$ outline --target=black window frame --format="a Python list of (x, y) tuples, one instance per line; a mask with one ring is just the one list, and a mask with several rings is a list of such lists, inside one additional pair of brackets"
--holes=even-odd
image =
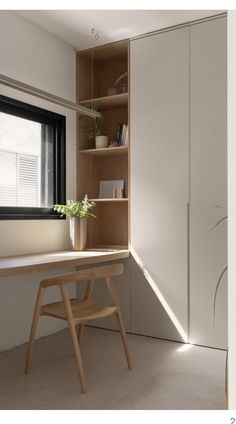
[[(66, 117), (57, 113), (37, 107), (27, 103), (23, 102), (1, 95), (0, 96), (0, 112), (6, 113), (14, 116), (19, 117), (43, 124), (52, 125), (55, 129), (53, 143), (54, 164), (53, 195), (53, 204), (64, 204), (66, 197)], [(53, 210), (53, 208), (31, 207), (3, 206), (0, 205), (0, 220), (15, 220), (22, 219), (26, 220), (31, 219), (65, 219), (65, 217), (61, 217), (60, 214)]]

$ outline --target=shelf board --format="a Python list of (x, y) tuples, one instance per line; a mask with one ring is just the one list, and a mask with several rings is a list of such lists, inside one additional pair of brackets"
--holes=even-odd
[[(93, 59), (95, 63), (103, 64), (115, 62), (122, 60), (127, 60), (128, 53), (129, 39), (127, 39), (120, 41), (116, 42), (112, 42), (104, 45), (98, 46), (94, 49), (93, 54)], [(87, 49), (79, 52), (77, 52), (77, 56), (86, 59), (91, 62), (91, 48)]]
[(124, 154), (128, 153), (128, 147), (126, 146), (122, 146), (118, 147), (110, 147), (104, 148), (92, 149), (80, 150), (79, 152), (83, 154), (101, 157), (106, 156), (111, 156)]
[(130, 255), (130, 254), (129, 250), (128, 245), (104, 245), (98, 244), (100, 245), (96, 245), (91, 248), (86, 248), (86, 251), (90, 251), (94, 252), (95, 251), (102, 252), (104, 251), (105, 253), (114, 252), (116, 253), (122, 251), (127, 251), (128, 254)]
[(94, 199), (89, 199), (89, 201), (93, 201), (97, 203), (102, 202), (100, 203), (105, 202), (128, 202), (128, 198), (92, 198)]
[[(128, 105), (128, 93), (120, 93), (122, 94), (117, 94), (109, 96), (102, 97), (94, 99), (93, 100), (94, 102), (99, 101), (100, 103), (99, 110), (113, 109), (126, 106)], [(79, 101), (79, 104), (85, 106), (83, 105), (88, 105), (89, 108), (90, 104), (91, 106), (92, 100), (91, 99), (87, 100)]]

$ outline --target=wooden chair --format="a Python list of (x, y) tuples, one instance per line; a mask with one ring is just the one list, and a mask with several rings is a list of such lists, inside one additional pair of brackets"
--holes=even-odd
[[(124, 325), (115, 289), (112, 281), (112, 277), (119, 275), (123, 272), (123, 264), (112, 264), (114, 265), (103, 266), (89, 269), (85, 269), (80, 271), (57, 276), (41, 281), (35, 306), (30, 335), (26, 358), (25, 371), (26, 375), (29, 372), (32, 356), (34, 340), (40, 315), (50, 316), (67, 321), (69, 326), (76, 359), (82, 392), (86, 391), (84, 372), (80, 348), (81, 339), (85, 323), (89, 321), (109, 316), (115, 313), (119, 324), (124, 349), (128, 368), (131, 369), (131, 364)], [(112, 306), (105, 306), (91, 302), (91, 297), (95, 280), (105, 278), (107, 286), (112, 302)], [(86, 287), (84, 299), (69, 298), (67, 284), (73, 282), (79, 282), (86, 279)], [(47, 288), (56, 285), (59, 287), (62, 295), (62, 301), (42, 305), (45, 291)], [(76, 326), (79, 325), (78, 337), (77, 338)]]

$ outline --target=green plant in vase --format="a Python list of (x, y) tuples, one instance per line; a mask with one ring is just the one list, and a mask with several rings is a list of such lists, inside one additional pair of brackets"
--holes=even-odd
[(57, 204), (53, 205), (53, 209), (62, 215), (63, 217), (64, 215), (70, 218), (70, 237), (73, 250), (84, 250), (86, 245), (87, 231), (87, 217), (97, 217), (91, 212), (95, 207), (95, 202), (89, 202), (87, 194), (80, 200), (68, 200), (66, 205), (62, 204)]

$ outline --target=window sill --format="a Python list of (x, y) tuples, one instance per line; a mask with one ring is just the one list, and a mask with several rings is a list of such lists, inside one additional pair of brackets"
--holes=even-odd
[(50, 219), (63, 220), (67, 218), (65, 216), (61, 217), (60, 214), (59, 214), (51, 209), (45, 208), (33, 208), (13, 207), (0, 207), (0, 220), (52, 220)]

